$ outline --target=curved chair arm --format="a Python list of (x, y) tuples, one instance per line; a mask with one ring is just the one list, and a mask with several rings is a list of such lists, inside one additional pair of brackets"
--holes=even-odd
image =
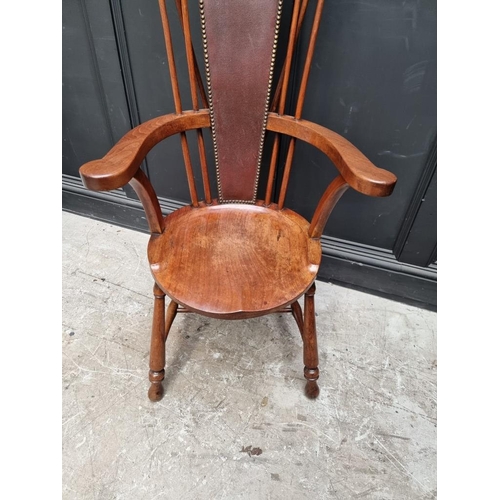
[(85, 164), (79, 170), (84, 185), (89, 189), (98, 191), (116, 189), (122, 187), (130, 181), (138, 170), (147, 153), (162, 140), (174, 134), (197, 128), (210, 127), (209, 111), (204, 109), (199, 111), (187, 111), (180, 114), (171, 114), (158, 117), (143, 123), (130, 131), (101, 159), (92, 161)]
[(364, 194), (372, 196), (387, 196), (391, 194), (397, 179), (395, 175), (388, 171), (378, 168), (352, 144), (340, 135), (324, 127), (305, 120), (298, 120), (290, 116), (285, 116), (274, 113), (269, 113), (267, 125), (268, 130), (288, 135), (304, 141), (319, 149), (329, 157), (349, 186)]
[(338, 169), (340, 175), (335, 178), (326, 189), (317, 206), (309, 227), (309, 237), (314, 238), (320, 238), (330, 214), (338, 201), (347, 189), (351, 187), (364, 194), (372, 196), (387, 196), (391, 194), (397, 180), (396, 176), (390, 172), (377, 167), (353, 145), (347, 140), (338, 134), (324, 127), (305, 120), (298, 120), (290, 116), (285, 116), (270, 112), (266, 129), (279, 133), (285, 134), (304, 141), (316, 147), (326, 154)]
[(84, 185), (89, 189), (98, 191), (103, 190), (110, 190), (120, 188), (129, 182), (138, 195), (143, 205), (151, 233), (161, 233), (164, 228), (163, 218), (158, 200), (154, 189), (146, 175), (141, 171), (140, 166), (146, 155), (152, 148), (162, 140), (172, 135), (189, 130), (211, 126), (208, 109), (198, 111), (187, 111), (183, 113), (166, 115), (147, 121), (128, 132), (102, 159), (89, 162), (83, 165), (79, 171)]

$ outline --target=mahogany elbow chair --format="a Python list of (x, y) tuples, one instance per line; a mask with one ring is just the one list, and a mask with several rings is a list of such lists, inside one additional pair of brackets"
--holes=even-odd
[[(199, 0), (207, 90), (203, 84), (192, 43), (187, 0), (175, 0), (184, 35), (193, 110), (182, 109), (169, 22), (165, 0), (159, 0), (176, 113), (155, 118), (138, 126), (125, 135), (102, 159), (88, 162), (79, 169), (84, 186), (92, 190), (113, 190), (130, 183), (143, 204), (151, 235), (148, 247), (148, 257), (154, 281), (154, 307), (150, 357), (149, 398), (154, 402), (162, 398), (165, 361), (165, 345), (170, 328), (178, 312), (192, 312), (215, 318), (239, 319), (286, 311), (292, 313), (302, 337), (306, 396), (318, 397), (318, 358), (314, 306), (315, 280), (321, 260), (320, 238), (331, 211), (348, 187), (370, 196), (387, 196), (392, 192), (397, 178), (391, 173), (376, 167), (345, 138), (321, 126), (302, 119), (305, 92), (324, 1), (316, 0), (313, 21), (294, 116), (284, 115), (293, 54), (309, 0), (294, 0), (286, 57), (272, 100), (273, 76), (283, 0)], [(296, 139), (312, 144), (330, 158), (339, 174), (326, 189), (310, 222), (284, 206)], [(146, 155), (157, 143), (174, 134), (180, 134), (191, 204), (163, 217), (154, 188), (140, 166)], [(256, 199), (265, 132), (275, 132), (264, 199)], [(218, 194), (212, 197), (202, 128), (211, 128), (214, 147)], [(204, 195), (198, 195), (186, 134), (190, 130), (196, 130)], [(288, 135), (290, 139), (277, 202), (272, 202), (280, 134)], [(304, 295), (304, 312), (297, 300)], [(165, 295), (171, 300), (165, 313)]]

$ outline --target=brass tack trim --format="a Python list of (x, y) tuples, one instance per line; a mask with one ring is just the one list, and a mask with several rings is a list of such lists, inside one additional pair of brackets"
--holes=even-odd
[(214, 150), (216, 173), (217, 186), (219, 197), (219, 203), (230, 203), (255, 204), (257, 196), (258, 186), (264, 146), (265, 134), (268, 119), (270, 96), (271, 95), (279, 32), (282, 10), (283, 0), (279, 0), (277, 9), (274, 40), (273, 44), (269, 74), (268, 86), (264, 108), (264, 116), (260, 142), (259, 145), (257, 170), (253, 196), (252, 200), (227, 200), (223, 198), (221, 181), (220, 179), (219, 158), (217, 145), (215, 119), (213, 105), (210, 69), (208, 53), (208, 46), (206, 30), (206, 25), (204, 5), (204, 0), (199, 0), (200, 13), (203, 48), (207, 86), (210, 119)]
[(256, 178), (254, 190), (253, 204), (256, 201), (262, 158), (268, 117), (270, 97), (271, 93), (277, 49), (278, 38), (282, 11), (283, 0), (279, 0), (276, 18), (274, 41), (272, 51), (272, 52), (268, 83), (268, 87), (264, 109), (264, 116), (258, 156), (258, 162)]

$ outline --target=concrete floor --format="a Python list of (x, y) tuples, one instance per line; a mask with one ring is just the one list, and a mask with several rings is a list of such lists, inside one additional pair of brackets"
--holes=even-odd
[(63, 499), (189, 499), (299, 499), (308, 498), (409, 500), (436, 498), (436, 314), (330, 284), (317, 282), (316, 304), (320, 362), (320, 398), (311, 402), (303, 394), (301, 338), (291, 317), (275, 315), (245, 321), (219, 321), (187, 313), (176, 318), (167, 345), (165, 397), (156, 405), (147, 400), (149, 339), (152, 314), (152, 282), (146, 258), (147, 235), (70, 214), (63, 213)]

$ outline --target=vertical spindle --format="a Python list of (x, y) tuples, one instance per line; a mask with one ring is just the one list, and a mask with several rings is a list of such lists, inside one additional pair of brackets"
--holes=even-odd
[[(288, 44), (283, 76), (283, 80), (278, 110), (278, 114), (283, 114), (285, 109), (286, 97), (290, 76), (294, 45), (295, 36), (296, 36), (300, 5), (300, 1), (296, 0), (293, 9), (290, 33)], [(268, 180), (265, 199), (265, 205), (269, 205), (270, 203), (276, 170), (277, 159), (278, 155), (279, 136), (276, 133), (274, 140), (272, 153)]]
[[(200, 93), (202, 104), (204, 108), (208, 108), (209, 105), (202, 79), (193, 45), (191, 42), (190, 50), (194, 63), (194, 69), (196, 82), (198, 89)], [(184, 24), (183, 20), (182, 11), (181, 0), (176, 0), (176, 5), (177, 9), (181, 22), (184, 32)], [(190, 31), (190, 25), (189, 28)]]
[[(303, 0), (300, 6), (300, 10), (297, 29), (295, 35), (293, 42), (293, 51), (295, 52), (296, 47), (305, 16), (309, 0)], [(273, 99), (270, 109), (272, 112), (276, 111), (280, 98), (282, 88), (283, 84), (284, 74), (284, 66), (281, 71), (280, 76)]]
[[(166, 4), (166, 0), (159, 0), (159, 5), (165, 41), (167, 53), (167, 57), (174, 99), (175, 112), (178, 114), (182, 113), (182, 107), (179, 87), (174, 55), (171, 35)], [(190, 195), (193, 206), (198, 207), (198, 198), (192, 166), (187, 139), (186, 132), (180, 134), (181, 140), (181, 144), (186, 170)]]
[[(197, 112), (199, 109), (195, 71), (195, 66), (196, 66), (191, 36), (188, 7), (187, 0), (181, 0), (181, 17), (185, 41), (186, 50), (188, 65), (188, 69), (193, 109)], [(203, 136), (201, 129), (197, 129), (197, 138), (203, 184), (206, 203), (212, 203), (211, 197), (210, 186), (208, 174), (208, 169)]]
[[(295, 118), (300, 120), (302, 113), (307, 85), (311, 67), (320, 22), (324, 4), (324, 0), (318, 0), (317, 4), (310, 37), (308, 49), (300, 86), (295, 113)], [(289, 145), (282, 182), (280, 190), (278, 205), (279, 209), (283, 208), (288, 186), (295, 147), (296, 138), (291, 138)]]

